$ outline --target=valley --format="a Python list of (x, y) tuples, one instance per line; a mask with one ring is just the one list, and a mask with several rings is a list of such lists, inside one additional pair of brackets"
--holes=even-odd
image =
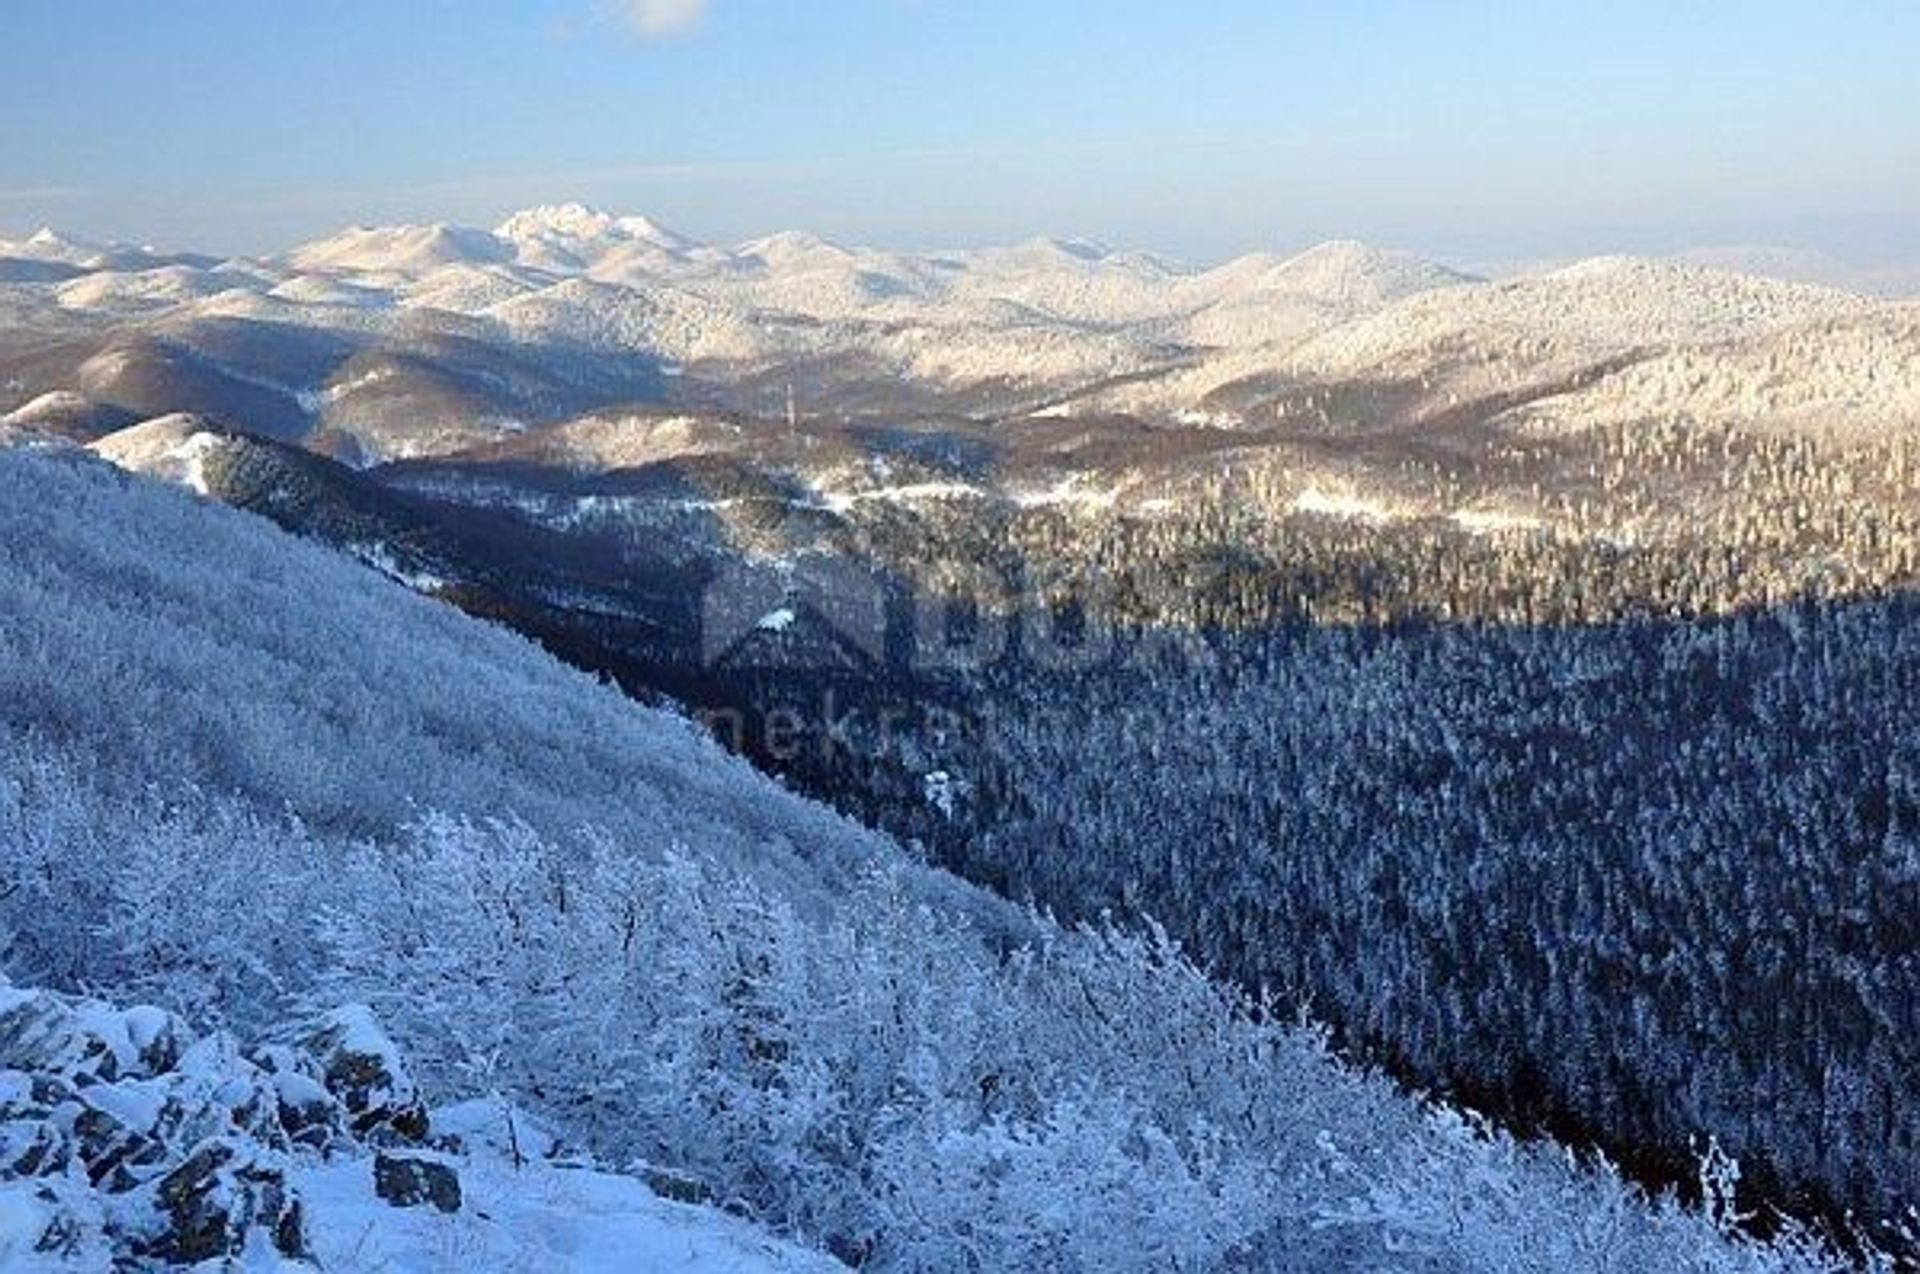
[[(1737, 1203), (1761, 1235), (1807, 1223), (1843, 1244), (1902, 1247), (1920, 1191), (1913, 1085), (1920, 1063), (1920, 752), (1920, 306), (1672, 261), (1612, 258), (1496, 281), (1348, 242), (1199, 269), (1073, 240), (923, 255), (844, 247), (798, 234), (714, 247), (638, 219), (573, 206), (528, 210), (487, 231), (441, 226), (355, 229), (270, 259), (216, 260), (39, 236), (0, 246), (0, 432), (23, 453), (91, 453), (318, 539), (411, 589), (516, 630), (644, 703), (686, 713), (736, 753), (979, 887), (966, 905), (1017, 931), (1028, 903), (1062, 922), (1159, 934), (1273, 1022), (1310, 1014), (1348, 1058), (1524, 1133), (1604, 1152), (1639, 1182), (1711, 1203), (1696, 1168), (1708, 1141), (1742, 1165)], [(302, 816), (365, 835), (338, 794)]]

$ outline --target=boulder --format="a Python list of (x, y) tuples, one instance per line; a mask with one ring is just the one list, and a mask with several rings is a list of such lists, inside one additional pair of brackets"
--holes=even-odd
[(254, 1051), (250, 1058), (262, 1073), (262, 1089), (271, 1094), (277, 1126), (290, 1146), (328, 1154), (351, 1145), (348, 1110), (326, 1085), (319, 1061), (303, 1050), (269, 1044)]
[(374, 1159), (374, 1182), (376, 1195), (395, 1207), (408, 1208), (429, 1204), (444, 1213), (456, 1213), (462, 1205), (462, 1193), (458, 1175), (452, 1166), (440, 1160), (419, 1155), (379, 1152)]
[(182, 1031), (177, 1019), (159, 1009), (143, 1007), (121, 1010), (90, 1000), (71, 998), (44, 991), (0, 987), (0, 1068), (62, 1077), (80, 1085), (160, 1075), (171, 1069), (180, 1055)]
[(427, 1136), (429, 1124), (426, 1107), (398, 1049), (365, 1006), (349, 1005), (326, 1015), (302, 1038), (302, 1047), (319, 1065), (321, 1082), (346, 1111), (353, 1134), (377, 1142), (417, 1143)]
[(141, 1255), (162, 1261), (185, 1265), (241, 1255), (251, 1230), (263, 1230), (281, 1255), (297, 1259), (306, 1254), (302, 1208), (279, 1169), (259, 1160), (248, 1146), (217, 1138), (204, 1143), (158, 1182), (152, 1198), (164, 1221), (158, 1233), (140, 1246)]

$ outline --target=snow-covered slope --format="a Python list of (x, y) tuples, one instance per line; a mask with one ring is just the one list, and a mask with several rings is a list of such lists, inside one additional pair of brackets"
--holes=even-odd
[(353, 227), (329, 238), (304, 245), (287, 255), (288, 264), (301, 271), (376, 275), (410, 276), (451, 265), (476, 265), (512, 259), (513, 247), (487, 232), (437, 223), (428, 225), (389, 227)]
[(309, 1238), (313, 1260), (323, 1270), (388, 1270), (413, 1274), (544, 1274), (563, 1270), (575, 1274), (633, 1274), (637, 1271), (697, 1271), (703, 1274), (822, 1274), (846, 1268), (832, 1258), (775, 1239), (750, 1224), (709, 1207), (695, 1207), (661, 1198), (632, 1176), (537, 1165), (519, 1168), (494, 1156), (464, 1163), (460, 1181), (468, 1205), (451, 1218), (419, 1207), (398, 1211), (375, 1194), (364, 1159), (297, 1170), (290, 1179), (312, 1211)]
[(209, 489), (202, 470), (206, 457), (221, 446), (220, 436), (207, 430), (203, 421), (191, 415), (177, 414), (156, 418), (114, 433), (90, 445), (93, 451), (122, 468), (178, 483), (205, 495)]
[[(993, 902), (756, 775), (680, 720), (641, 708), (529, 647), (256, 521), (64, 451), (0, 452), (0, 709), (0, 931), (14, 981), (157, 1004), (201, 1029), (278, 1039), (319, 1005), (370, 1004), (412, 1060), (420, 1099), (432, 1106), (498, 1094), (550, 1125), (604, 1173), (644, 1160), (657, 1191), (745, 1210), (782, 1234), (873, 1268), (1756, 1269), (1825, 1267), (1809, 1248), (1751, 1247), (1550, 1152), (1526, 1150), (1335, 1064), (1313, 1033), (1254, 1016), (1154, 939), (1063, 933)], [(316, 1199), (315, 1245), (470, 1268), (483, 1256), (589, 1251), (659, 1235), (665, 1212), (627, 1182), (577, 1175), (529, 1193), (482, 1162), (467, 1220), (392, 1215), (367, 1201), (351, 1167), (297, 1169)], [(109, 1189), (82, 1177), (70, 1183), (86, 1199)]]
[[(560, 204), (515, 214), (491, 231), (440, 225), (353, 228), (271, 259), (222, 262), (70, 240), (49, 232), (0, 246), (0, 332), (75, 332), (74, 353), (16, 361), (0, 343), (11, 411), (41, 393), (88, 389), (74, 380), (86, 339), (105, 347), (160, 333), (196, 354), (202, 332), (242, 322), (277, 331), (321, 332), (394, 354), (453, 335), (474, 345), (449, 399), (446, 378), (366, 407), (344, 402), (311, 414), (317, 433), (351, 440), (365, 459), (431, 454), (474, 441), (474, 428), (450, 428), (450, 410), (487, 432), (655, 396), (778, 415), (787, 383), (799, 386), (810, 410), (1013, 417), (1043, 409), (1060, 416), (1123, 412), (1164, 423), (1260, 424), (1276, 386), (1420, 385), (1424, 413), (1500, 395), (1539, 398), (1571, 377), (1654, 359), (1666, 368), (1604, 386), (1602, 402), (1570, 395), (1553, 407), (1552, 428), (1724, 413), (1745, 424), (1777, 396), (1789, 428), (1830, 429), (1841, 410), (1877, 420), (1907, 417), (1899, 383), (1882, 375), (1840, 391), (1844, 373), (1795, 336), (1831, 322), (1870, 326), (1897, 362), (1913, 353), (1911, 307), (1773, 277), (1817, 274), (1767, 256), (1706, 255), (1707, 264), (1608, 257), (1485, 283), (1408, 254), (1340, 241), (1289, 256), (1259, 253), (1202, 270), (1081, 240), (1040, 239), (1005, 247), (924, 253), (884, 252), (789, 231), (731, 246), (705, 245), (649, 219)], [(527, 351), (559, 370), (583, 357), (668, 370), (673, 386), (609, 382), (533, 397), (495, 394), (489, 380), (495, 358)], [(169, 411), (233, 414), (203, 378), (108, 403), (148, 415)], [(329, 386), (278, 367), (263, 345), (245, 365), (212, 357), (213, 369), (317, 399)], [(403, 419), (418, 419), (421, 437), (401, 438)], [(1695, 381), (1709, 386), (1701, 402), (1687, 398)]]
[[(914, 255), (843, 246), (801, 233), (778, 234), (728, 247), (706, 246), (646, 218), (563, 205), (517, 213), (491, 231), (439, 225), (352, 228), (271, 259), (225, 262), (164, 258), (64, 240), (50, 233), (0, 248), (0, 312), (43, 328), (47, 309), (65, 323), (181, 328), (236, 319), (348, 333), (391, 344), (460, 318), (482, 339), (549, 346), (575, 345), (702, 366), (714, 386), (771, 367), (805, 368), (805, 376), (924, 387), (938, 398), (980, 389), (1007, 409), (1092, 380), (1152, 370), (1184, 343), (1270, 346), (1320, 330), (1416, 288), (1458, 282), (1440, 269), (1342, 244), (1286, 262), (1258, 258), (1205, 273), (1079, 241), (1039, 240), (1005, 248)], [(144, 407), (210, 411), (207, 402), (176, 401)], [(76, 388), (55, 380), (34, 390)]]
[(617, 274), (629, 269), (662, 269), (709, 251), (691, 239), (644, 216), (617, 216), (576, 204), (535, 207), (510, 216), (493, 231), (496, 237), (514, 245), (518, 259), (527, 265), (560, 273), (596, 271)]

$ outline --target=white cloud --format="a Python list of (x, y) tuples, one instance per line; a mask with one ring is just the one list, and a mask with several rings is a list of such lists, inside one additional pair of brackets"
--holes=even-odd
[(656, 37), (668, 35), (689, 29), (700, 21), (708, 6), (709, 0), (622, 0), (621, 7), (631, 25), (643, 36)]

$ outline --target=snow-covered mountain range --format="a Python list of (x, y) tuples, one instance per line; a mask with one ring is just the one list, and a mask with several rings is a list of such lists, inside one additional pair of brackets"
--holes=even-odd
[[(1728, 1245), (1706, 1220), (1650, 1209), (1618, 1185), (1424, 1113), (1135, 938), (1066, 933), (926, 864), (970, 864), (972, 786), (992, 769), (878, 736), (783, 776), (910, 839), (914, 854), (760, 778), (682, 720), (638, 708), (505, 636), (144, 477), (258, 512), (413, 589), (506, 624), (646, 698), (770, 721), (786, 685), (862, 696), (878, 721), (928, 688), (846, 655), (863, 635), (842, 586), (863, 571), (881, 653), (899, 646), (907, 599), (959, 599), (984, 617), (1063, 615), (1047, 587), (1121, 589), (1116, 621), (1165, 629), (1471, 621), (1518, 626), (1709, 614), (1910, 590), (1920, 566), (1920, 307), (1698, 263), (1609, 257), (1490, 281), (1352, 242), (1200, 269), (1071, 239), (944, 253), (888, 253), (791, 233), (719, 247), (646, 220), (569, 206), (528, 210), (489, 230), (436, 225), (353, 229), (272, 258), (223, 259), (38, 235), (0, 245), (0, 535), (27, 550), (0, 556), (0, 845), (0, 928), (35, 1013), (65, 1022), (79, 990), (269, 1042), (339, 1005), (374, 1003), (440, 1103), (503, 1095), (536, 1107), (619, 1178), (592, 1185), (646, 1226), (658, 1221), (629, 1166), (665, 1165), (690, 1197), (747, 1212), (791, 1241), (880, 1267), (1213, 1265), (1503, 1268), (1524, 1251), (1553, 1268), (1761, 1267), (1820, 1256)], [(171, 1129), (131, 1177), (16, 1190), (0, 1211), (0, 1244), (60, 1231), (121, 1252), (149, 1241), (116, 1221), (195, 1157)], [(360, 1222), (368, 1184), (278, 1145), (270, 1120), (240, 1151)], [(122, 1076), (152, 1086), (259, 1085), (260, 1062), (229, 1040), (225, 1070)], [(75, 1111), (22, 1098), (16, 1123), (66, 1136)], [(709, 1215), (688, 1221), (708, 1242), (758, 1241)], [(708, 646), (712, 628), (747, 635), (739, 669)], [(389, 1250), (435, 1241), (417, 1215)]]
[(10, 425), (94, 434), (114, 422), (189, 409), (364, 461), (435, 454), (620, 402), (671, 402), (783, 417), (790, 389), (804, 414), (1131, 415), (1156, 423), (1266, 424), (1320, 391), (1390, 382), (1403, 387), (1395, 412), (1416, 419), (1579, 377), (1547, 410), (1557, 428), (1682, 417), (1811, 428), (1909, 426), (1919, 417), (1920, 307), (1686, 262), (1610, 258), (1490, 283), (1406, 254), (1335, 242), (1293, 256), (1253, 255), (1204, 270), (1081, 241), (1039, 240), (1003, 248), (917, 254), (844, 246), (794, 232), (730, 246), (702, 245), (651, 220), (566, 205), (525, 210), (490, 230), (438, 225), (355, 228), (271, 258), (227, 260), (71, 240), (50, 231), (0, 245), (0, 413)]

